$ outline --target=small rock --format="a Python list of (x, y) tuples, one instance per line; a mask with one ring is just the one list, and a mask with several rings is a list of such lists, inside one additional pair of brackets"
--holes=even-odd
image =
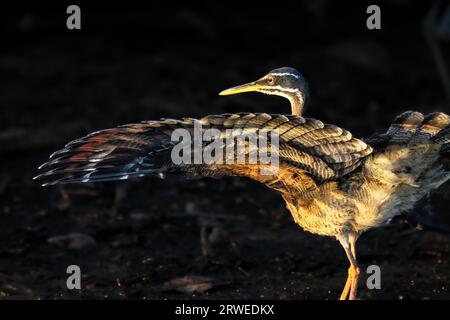
[(185, 276), (181, 278), (175, 278), (168, 281), (163, 284), (162, 289), (168, 291), (177, 291), (190, 294), (197, 293), (202, 293), (209, 290), (213, 287), (213, 279), (207, 277), (199, 276)]
[(94, 238), (88, 235), (81, 233), (71, 233), (66, 235), (60, 235), (48, 238), (47, 242), (53, 244), (72, 250), (80, 250), (87, 249), (95, 247), (97, 243)]
[(133, 212), (135, 213), (131, 213), (130, 218), (135, 221), (138, 222), (142, 222), (150, 220), (150, 215), (142, 212)]

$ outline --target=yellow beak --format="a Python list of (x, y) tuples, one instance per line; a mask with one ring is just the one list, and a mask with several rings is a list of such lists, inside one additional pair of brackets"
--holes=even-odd
[(249, 83), (237, 86), (224, 90), (219, 93), (219, 95), (223, 96), (228, 95), (232, 95), (247, 92), (254, 92), (259, 90), (262, 86), (258, 84), (256, 83), (258, 82), (251, 82)]

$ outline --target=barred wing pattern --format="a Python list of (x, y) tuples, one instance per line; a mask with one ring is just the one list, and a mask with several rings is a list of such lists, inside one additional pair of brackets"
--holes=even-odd
[(392, 161), (395, 168), (406, 171), (415, 179), (419, 179), (433, 168), (442, 167), (444, 175), (449, 173), (450, 169), (450, 116), (441, 112), (436, 112), (425, 115), (419, 112), (411, 111), (406, 111), (397, 117), (385, 134), (373, 136), (365, 141), (374, 148), (374, 153), (385, 155)]
[[(375, 181), (387, 179), (392, 182), (386, 186), (396, 185), (395, 189), (391, 188), (388, 198), (381, 208), (383, 214), (379, 216), (388, 219), (401, 213), (418, 213), (412, 210), (416, 203), (427, 195), (433, 190), (439, 187), (450, 179), (450, 117), (442, 112), (432, 113), (425, 116), (418, 112), (408, 111), (397, 117), (386, 133), (371, 138), (365, 141), (375, 149), (370, 161), (366, 162), (365, 168), (372, 172), (376, 173)], [(370, 188), (372, 194), (380, 188), (374, 183)], [(426, 224), (432, 223), (437, 217), (433, 217)], [(395, 180), (388, 179), (393, 176)]]
[[(121, 180), (153, 174), (177, 172), (193, 175), (210, 176), (236, 175), (249, 177), (277, 189), (294, 181), (298, 189), (310, 189), (325, 181), (339, 178), (356, 169), (371, 152), (372, 148), (362, 141), (352, 137), (351, 133), (333, 125), (324, 124), (318, 120), (288, 115), (271, 115), (264, 113), (239, 113), (235, 114), (210, 115), (200, 119), (184, 118), (180, 120), (168, 119), (131, 124), (92, 133), (80, 139), (70, 142), (62, 149), (51, 155), (49, 160), (40, 167), (44, 172), (35, 178), (42, 180), (44, 185), (71, 183)], [(260, 175), (261, 163), (229, 164), (174, 164), (171, 159), (171, 151), (175, 144), (170, 138), (175, 129), (182, 128), (193, 131), (195, 123), (201, 124), (203, 133), (206, 129), (214, 128), (225, 134), (225, 129), (239, 129), (256, 132), (276, 130), (279, 136), (279, 172), (270, 177)], [(203, 147), (207, 147), (208, 142), (203, 142)], [(246, 148), (245, 153), (252, 151)]]

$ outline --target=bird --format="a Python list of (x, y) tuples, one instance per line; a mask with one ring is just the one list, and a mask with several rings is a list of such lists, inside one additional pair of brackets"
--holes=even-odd
[[(291, 114), (276, 114), (243, 112), (208, 115), (198, 119), (191, 118), (150, 120), (98, 131), (70, 142), (50, 156), (47, 162), (39, 167), (42, 173), (35, 177), (45, 186), (61, 184), (124, 180), (151, 175), (178, 174), (195, 177), (211, 177), (236, 176), (245, 177), (260, 182), (281, 195), (294, 221), (304, 230), (317, 235), (334, 237), (343, 248), (350, 264), (340, 300), (356, 300), (360, 271), (356, 251), (356, 241), (366, 231), (386, 224), (395, 216), (412, 210), (418, 201), (450, 179), (450, 116), (439, 111), (425, 115), (416, 111), (407, 111), (396, 117), (386, 132), (363, 139), (356, 138), (348, 131), (336, 125), (324, 123), (318, 119), (303, 117), (302, 113), (309, 96), (309, 87), (301, 73), (295, 69), (284, 67), (273, 70), (258, 80), (222, 91), (219, 95), (228, 95), (246, 92), (258, 92), (281, 96), (291, 101)], [(174, 148), (195, 148), (195, 140), (186, 140), (182, 143), (172, 136), (180, 129), (192, 135), (196, 130), (205, 133), (213, 128), (220, 139), (231, 132), (233, 139), (245, 132), (259, 136), (264, 132), (277, 132), (278, 142), (272, 141), (265, 147), (258, 144), (255, 149), (272, 150), (278, 157), (278, 168), (263, 173), (262, 169), (268, 169), (269, 163), (260, 161), (252, 162), (222, 161), (178, 162), (173, 160)], [(240, 150), (245, 156), (250, 156), (255, 147), (248, 140)], [(208, 148), (207, 138), (197, 146)], [(227, 144), (221, 144), (218, 148), (224, 152)], [(234, 154), (231, 160), (236, 160), (238, 155)]]
[(291, 107), (291, 114), (301, 116), (303, 113), (304, 108), (309, 99), (309, 86), (302, 74), (296, 69), (289, 67), (282, 67), (271, 71), (263, 77), (255, 81), (244, 84), (227, 89), (220, 92), (219, 95), (224, 96), (247, 92), (258, 92), (271, 95), (275, 95), (283, 97), (289, 100)]

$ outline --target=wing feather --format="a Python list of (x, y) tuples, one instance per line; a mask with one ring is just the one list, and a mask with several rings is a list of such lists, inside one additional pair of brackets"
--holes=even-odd
[[(184, 118), (180, 120), (166, 119), (125, 125), (115, 128), (98, 131), (68, 143), (62, 150), (55, 152), (41, 168), (44, 172), (37, 177), (49, 184), (119, 180), (166, 172), (178, 172), (195, 175), (208, 176), (240, 175), (249, 177), (279, 190), (284, 181), (284, 188), (290, 188), (294, 185), (310, 186), (319, 184), (329, 180), (336, 179), (356, 169), (372, 151), (371, 147), (359, 139), (353, 138), (349, 132), (336, 126), (324, 124), (318, 120), (288, 115), (271, 115), (264, 113), (238, 113), (234, 114), (210, 115), (200, 119)], [(280, 170), (269, 178), (258, 173), (266, 165), (261, 163), (249, 164), (175, 164), (171, 159), (171, 152), (176, 143), (170, 139), (172, 134), (177, 128), (183, 128), (192, 133), (196, 123), (202, 125), (202, 130), (213, 128), (219, 129), (223, 138), (226, 134), (226, 129), (242, 129), (246, 132), (255, 132), (260, 135), (262, 131), (276, 130), (279, 136), (279, 144)], [(248, 154), (255, 151), (247, 144), (244, 152)], [(284, 179), (288, 175), (296, 178)], [(202, 144), (206, 148), (206, 141)], [(298, 181), (293, 184), (292, 179)]]

